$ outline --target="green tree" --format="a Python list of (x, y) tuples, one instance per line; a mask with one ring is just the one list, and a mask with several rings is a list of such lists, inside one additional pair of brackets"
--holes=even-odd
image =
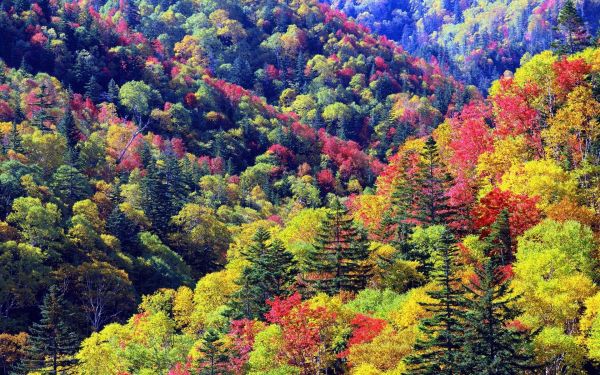
[(200, 347), (197, 349), (203, 354), (203, 358), (199, 362), (199, 375), (215, 375), (219, 374), (221, 375), (225, 374), (225, 366), (227, 363), (228, 357), (223, 347), (223, 343), (221, 342), (219, 333), (213, 329), (208, 329), (202, 337)]
[(67, 146), (68, 147), (71, 164), (74, 164), (77, 159), (78, 151), (78, 145), (80, 134), (71, 111), (69, 108), (65, 108), (65, 113), (59, 124), (57, 128), (59, 133), (65, 137)]
[(26, 361), (29, 368), (33, 370), (56, 375), (60, 373), (66, 373), (75, 363), (74, 355), (78, 347), (78, 339), (67, 323), (69, 317), (65, 308), (65, 303), (63, 298), (56, 286), (52, 286), (44, 298), (43, 304), (41, 306), (41, 319), (38, 323), (34, 323), (31, 329), (29, 343), (30, 341), (30, 352), (29, 359)]
[(371, 271), (371, 267), (368, 261), (369, 254), (367, 236), (355, 226), (347, 208), (340, 201), (336, 196), (330, 204), (329, 211), (323, 223), (315, 245), (307, 255), (307, 281), (315, 290), (333, 294), (342, 291), (357, 292), (365, 287)]
[(50, 187), (55, 195), (66, 205), (70, 207), (76, 202), (87, 198), (91, 193), (91, 187), (86, 177), (74, 167), (67, 165), (61, 165), (53, 175)]
[(450, 206), (448, 200), (447, 192), (452, 182), (452, 178), (447, 172), (440, 160), (437, 145), (433, 137), (429, 137), (422, 152), (418, 175), (415, 180), (418, 190), (418, 199), (416, 199), (416, 206), (414, 218), (425, 225), (448, 224), (455, 211)]
[(436, 302), (421, 304), (434, 316), (422, 320), (420, 328), (426, 337), (417, 341), (415, 345), (416, 354), (407, 359), (410, 374), (460, 374), (461, 360), (460, 356), (463, 342), (463, 329), (462, 324), (464, 317), (464, 309), (465, 305), (464, 292), (459, 280), (455, 275), (456, 268), (455, 264), (456, 250), (453, 237), (448, 230), (444, 230), (437, 251), (441, 261), (441, 265), (436, 271), (434, 277), (438, 289), (426, 293)]
[(163, 170), (158, 167), (155, 159), (152, 156), (146, 167), (146, 174), (141, 181), (142, 195), (141, 205), (146, 215), (151, 222), (154, 230), (160, 234), (166, 233), (171, 215), (172, 209), (169, 205), (170, 201), (169, 196), (169, 189), (165, 182)]
[(297, 274), (296, 263), (292, 254), (285, 249), (281, 241), (272, 239), (268, 231), (261, 227), (257, 231), (253, 237), (253, 243), (242, 253), (251, 264), (245, 268), (238, 283), (242, 288), (233, 296), (232, 313), (236, 318), (243, 317), (251, 319), (260, 319), (270, 310), (266, 301), (277, 296), (286, 296)]
[(32, 246), (41, 248), (45, 252), (51, 252), (57, 250), (62, 239), (63, 232), (59, 225), (61, 218), (60, 212), (55, 204), (51, 203), (42, 204), (40, 198), (24, 197), (20, 197), (14, 200), (11, 213), (7, 217), (7, 221), (17, 226), (23, 239)]
[(586, 28), (583, 20), (579, 14), (572, 0), (567, 0), (564, 4), (559, 13), (555, 29), (559, 32), (562, 40), (554, 40), (553, 45), (560, 53), (567, 54), (572, 54), (583, 49), (590, 44), (590, 36)]
[(152, 102), (161, 95), (142, 81), (129, 81), (122, 85), (119, 91), (119, 95), (120, 103), (132, 113), (137, 113), (144, 116), (148, 114), (150, 110)]

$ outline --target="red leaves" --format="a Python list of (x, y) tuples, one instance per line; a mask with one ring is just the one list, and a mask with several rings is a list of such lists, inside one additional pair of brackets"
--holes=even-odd
[(37, 32), (32, 36), (30, 40), (32, 44), (36, 45), (41, 46), (45, 45), (47, 43), (48, 39), (42, 32)]
[(388, 66), (383, 58), (379, 56), (376, 56), (374, 60), (375, 65), (378, 70), (385, 70), (389, 67)]
[(585, 75), (589, 73), (592, 67), (582, 59), (567, 60), (565, 57), (553, 63), (552, 68), (556, 76), (555, 79), (555, 83), (558, 89), (559, 96), (563, 98), (585, 79)]
[(476, 166), (479, 156), (486, 151), (491, 151), (493, 146), (493, 142), (490, 130), (485, 120), (491, 118), (491, 111), (483, 102), (474, 102), (464, 107), (460, 115), (450, 121), (453, 132), (453, 138), (449, 145), (453, 151), (452, 163), (461, 169), (471, 170)]
[(302, 302), (300, 294), (296, 293), (286, 299), (275, 298), (275, 300), (268, 302), (272, 310), (265, 316), (270, 323), (278, 324), (282, 329), (283, 344), (278, 353), (281, 358), (291, 365), (301, 367), (306, 374), (313, 373), (321, 366), (318, 359), (324, 345), (330, 344), (332, 328), (335, 324), (336, 314), (321, 306), (313, 307), (307, 302)]
[(247, 319), (233, 320), (230, 325), (231, 329), (227, 336), (232, 339), (232, 348), (235, 353), (235, 355), (230, 358), (228, 365), (228, 370), (236, 374), (243, 373), (244, 367), (248, 361), (249, 355), (253, 348), (255, 337), (258, 332), (258, 325), (256, 321)]
[(381, 319), (373, 318), (362, 314), (358, 314), (352, 319), (351, 324), (354, 329), (351, 337), (348, 342), (349, 346), (355, 345), (372, 341), (386, 326), (386, 321)]
[(268, 150), (268, 152), (276, 156), (282, 166), (288, 166), (295, 161), (295, 154), (290, 150), (284, 146), (277, 144), (273, 144)]
[[(371, 158), (362, 151), (357, 143), (353, 141), (344, 141), (336, 137), (331, 136), (322, 129), (319, 132), (319, 138), (323, 144), (321, 152), (328, 156), (335, 163), (343, 177), (347, 178), (353, 175), (358, 176), (364, 175), (370, 171), (375, 172), (371, 167)], [(378, 170), (380, 166), (374, 164), (373, 167)]]
[(319, 186), (323, 192), (331, 192), (334, 190), (335, 186), (335, 178), (331, 170), (327, 169), (325, 169), (318, 172), (316, 177)]
[(198, 100), (195, 94), (190, 92), (185, 95), (183, 101), (185, 106), (189, 109), (193, 109), (197, 107), (198, 105)]
[(490, 227), (495, 221), (498, 215), (503, 209), (507, 209), (509, 213), (509, 224), (511, 237), (514, 239), (536, 224), (540, 221), (540, 212), (536, 206), (538, 198), (531, 198), (525, 195), (519, 194), (515, 194), (510, 191), (502, 191), (498, 188), (494, 188), (493, 190), (480, 200), (479, 204), (472, 210), (475, 224), (478, 228), (482, 229)]

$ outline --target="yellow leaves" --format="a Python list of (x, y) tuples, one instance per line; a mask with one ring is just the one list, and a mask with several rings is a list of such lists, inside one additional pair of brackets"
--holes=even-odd
[(234, 282), (241, 276), (241, 272), (238, 272), (228, 269), (208, 274), (199, 280), (194, 291), (194, 295), (193, 299), (195, 307), (190, 320), (190, 327), (195, 330), (205, 328), (208, 323), (210, 323), (209, 319), (216, 310), (227, 303), (232, 295), (239, 290), (239, 286)]
[(209, 15), (209, 19), (213, 25), (217, 30), (217, 36), (224, 39), (229, 42), (234, 44), (246, 36), (246, 32), (240, 22), (233, 20), (229, 18), (229, 14), (226, 10), (218, 9)]
[(600, 293), (597, 294), (587, 299), (585, 303), (586, 310), (580, 322), (580, 329), (583, 335), (582, 340), (589, 352), (588, 355), (593, 361), (600, 361)]
[(64, 155), (66, 155), (66, 139), (57, 133), (44, 133), (41, 131), (36, 129), (32, 134), (22, 134), (23, 145), (27, 151), (31, 162), (36, 163), (46, 172), (50, 173), (57, 169), (64, 161)]
[(395, 330), (392, 326), (387, 326), (383, 331), (370, 342), (352, 346), (348, 358), (349, 363), (353, 366), (350, 373), (355, 375), (380, 374), (398, 374), (403, 373), (404, 367), (403, 359), (412, 352), (412, 348), (416, 337), (413, 329)]
[(508, 137), (496, 140), (493, 151), (484, 153), (479, 156), (477, 168), (478, 175), (483, 178), (496, 179), (501, 176), (513, 166), (527, 161), (528, 149), (524, 136), (518, 136), (516, 137)]
[(194, 296), (194, 292), (190, 288), (185, 286), (182, 286), (177, 289), (173, 302), (173, 314), (177, 329), (182, 329), (187, 331), (191, 331), (190, 326), (192, 316), (194, 308), (193, 301)]
[(524, 194), (532, 197), (539, 196), (538, 207), (543, 210), (546, 210), (550, 204), (560, 201), (564, 196), (572, 196), (576, 193), (577, 182), (570, 174), (562, 169), (555, 161), (547, 159), (529, 161), (521, 165), (514, 165), (505, 173), (499, 186), (503, 190), (509, 190), (518, 194)]

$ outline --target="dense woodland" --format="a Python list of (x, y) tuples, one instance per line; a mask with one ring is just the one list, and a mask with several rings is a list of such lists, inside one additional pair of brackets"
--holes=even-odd
[[(594, 33), (600, 15), (594, 2), (551, 1), (431, 2), (335, 1), (330, 5), (313, 0), (41, 0), (36, 2), (1, 0), (0, 13), (0, 374), (170, 375), (215, 374), (311, 375), (316, 374), (591, 374), (600, 372), (600, 48)], [(365, 17), (366, 8), (377, 18)]]

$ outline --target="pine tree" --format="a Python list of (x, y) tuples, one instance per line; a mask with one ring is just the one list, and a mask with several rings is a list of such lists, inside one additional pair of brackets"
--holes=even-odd
[(488, 255), (493, 257), (496, 262), (495, 266), (505, 266), (511, 263), (513, 259), (512, 248), (512, 240), (510, 232), (509, 219), (509, 213), (507, 209), (503, 209), (498, 215), (495, 221), (490, 228), (490, 233), (485, 239), (485, 250)]
[(183, 173), (177, 156), (169, 145), (162, 155), (162, 158), (164, 162), (164, 174), (167, 191), (167, 198), (169, 202), (169, 210), (168, 215), (171, 216), (175, 215), (183, 206), (187, 200), (188, 193), (191, 189), (183, 175)]
[(415, 346), (416, 353), (407, 359), (410, 374), (460, 374), (460, 354), (463, 341), (462, 334), (462, 323), (464, 316), (464, 292), (460, 283), (460, 279), (455, 276), (455, 265), (456, 249), (453, 243), (455, 239), (447, 229), (442, 236), (442, 245), (438, 250), (442, 261), (440, 269), (436, 270), (434, 279), (439, 289), (427, 293), (435, 302), (421, 304), (434, 316), (422, 320), (420, 328), (425, 335), (424, 339), (418, 340)]
[(227, 356), (219, 335), (217, 331), (213, 329), (208, 329), (204, 334), (201, 340), (201, 344), (198, 350), (204, 355), (199, 364), (199, 375), (222, 375), (226, 374), (225, 369), (228, 360), (228, 356)]
[(73, 205), (74, 203), (87, 197), (92, 193), (89, 181), (80, 171), (73, 167), (68, 165), (61, 165), (53, 175), (50, 183), (50, 187), (55, 196), (61, 199), (62, 202), (69, 207)]
[(496, 262), (492, 257), (487, 257), (482, 266), (476, 269), (476, 281), (466, 287), (466, 305), (467, 309), (463, 326), (464, 332), (464, 342), (460, 358), (465, 373), (470, 373), (496, 375), (508, 375), (521, 373), (526, 369), (533, 368), (533, 356), (531, 352), (532, 335), (526, 331), (508, 326), (521, 312), (514, 308), (516, 298), (511, 296), (512, 292), (509, 288), (509, 284), (495, 266)]
[(92, 75), (89, 81), (86, 83), (85, 88), (85, 97), (89, 98), (94, 102), (98, 101), (99, 98), (102, 91), (102, 86), (97, 82), (96, 77)]
[(419, 164), (419, 173), (416, 179), (416, 182), (419, 188), (414, 218), (425, 225), (448, 224), (451, 220), (455, 210), (449, 205), (448, 201), (447, 192), (452, 183), (452, 178), (447, 172), (440, 161), (437, 145), (433, 137), (429, 137), (421, 155), (421, 161)]
[(39, 92), (35, 94), (35, 104), (38, 108), (35, 112), (32, 119), (33, 124), (43, 131), (47, 131), (52, 130), (45, 123), (51, 119), (51, 117), (48, 113), (52, 105), (47, 101), (48, 91), (48, 87), (45, 83), (41, 83)]
[[(407, 254), (409, 250), (408, 240), (415, 226), (414, 222), (411, 220), (414, 215), (414, 203), (416, 199), (416, 189), (414, 185), (414, 180), (407, 171), (407, 167), (400, 169), (400, 174), (393, 185), (393, 190), (391, 196), (391, 207), (385, 214), (381, 224), (387, 231), (386, 236), (395, 247), (403, 254)], [(408, 166), (408, 162), (406, 159), (404, 165)]]
[(261, 319), (270, 310), (266, 301), (278, 296), (287, 296), (297, 274), (296, 263), (292, 254), (286, 250), (281, 242), (277, 239), (272, 241), (269, 232), (262, 227), (257, 230), (253, 238), (253, 242), (243, 254), (250, 263), (244, 270), (238, 283), (241, 287), (240, 291), (235, 294), (231, 306), (231, 315), (235, 318)]
[(325, 292), (331, 295), (344, 291), (357, 292), (365, 287), (371, 271), (371, 267), (367, 262), (369, 255), (367, 236), (355, 226), (347, 208), (340, 201), (336, 196), (330, 204), (330, 208), (320, 230), (314, 249), (308, 253), (307, 265), (308, 277), (306, 281), (316, 290)]
[(173, 212), (172, 207), (169, 207), (170, 203), (168, 187), (165, 183), (164, 174), (162, 170), (158, 168), (155, 158), (151, 156), (146, 169), (146, 174), (141, 181), (142, 195), (141, 204), (144, 212), (151, 222), (154, 230), (160, 234), (166, 234), (170, 219)]
[(41, 319), (39, 323), (34, 323), (31, 329), (29, 342), (30, 344), (30, 358), (26, 361), (29, 368), (33, 370), (56, 375), (60, 373), (64, 373), (75, 364), (75, 360), (72, 355), (78, 350), (78, 339), (71, 328), (67, 326), (68, 315), (66, 313), (64, 300), (56, 286), (52, 286), (44, 299), (41, 309)]
[(119, 88), (113, 78), (109, 81), (108, 88), (106, 94), (106, 100), (109, 102), (114, 103), (118, 100), (119, 94)]
[(17, 124), (18, 123), (14, 122), (12, 124), (11, 131), (9, 135), (9, 140), (11, 149), (15, 152), (18, 153), (22, 153), (25, 151), (24, 150), (22, 146), (21, 137), (19, 132), (17, 128)]
[(58, 131), (61, 135), (65, 137), (67, 144), (71, 165), (75, 164), (79, 152), (78, 145), (80, 134), (71, 111), (68, 107), (65, 109), (65, 113), (58, 126)]
[(558, 16), (556, 30), (561, 34), (564, 40), (555, 40), (552, 45), (557, 49), (559, 53), (568, 54), (572, 54), (583, 49), (590, 44), (590, 40), (591, 38), (586, 28), (583, 20), (579, 14), (572, 0), (567, 0), (560, 11)]

